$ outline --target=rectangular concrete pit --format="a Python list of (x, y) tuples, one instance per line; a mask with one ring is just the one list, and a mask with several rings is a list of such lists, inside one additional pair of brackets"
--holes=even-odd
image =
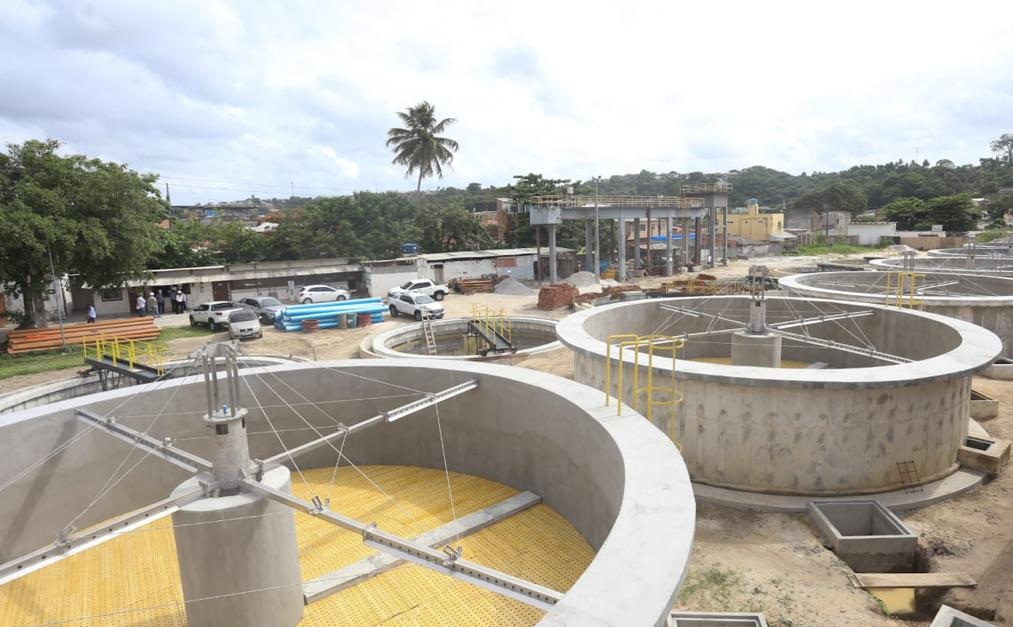
[(940, 609), (929, 627), (994, 627), (993, 624), (969, 615), (946, 605), (942, 605)]
[(958, 451), (958, 462), (964, 467), (994, 475), (998, 474), (1010, 458), (1010, 442), (1004, 440), (967, 436), (964, 443)]
[(976, 420), (986, 420), (991, 418), (995, 418), (998, 414), (999, 406), (999, 401), (973, 389), (972, 388), (970, 401), (969, 405), (970, 417)]
[(898, 572), (907, 572), (912, 569), (917, 545), (917, 536), (910, 531), (895, 514), (875, 500), (810, 501), (808, 508), (810, 519), (819, 532), (825, 546), (833, 551), (857, 573)]
[(695, 612), (677, 612), (672, 614), (669, 623), (669, 627), (768, 627), (763, 614), (753, 613), (717, 613)]

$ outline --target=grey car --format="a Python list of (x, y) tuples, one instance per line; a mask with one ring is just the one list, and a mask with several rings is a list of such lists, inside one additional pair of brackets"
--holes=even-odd
[(239, 301), (241, 305), (256, 312), (262, 322), (266, 324), (273, 324), (276, 318), (281, 312), (285, 310), (285, 305), (276, 298), (268, 296), (253, 297), (245, 298)]

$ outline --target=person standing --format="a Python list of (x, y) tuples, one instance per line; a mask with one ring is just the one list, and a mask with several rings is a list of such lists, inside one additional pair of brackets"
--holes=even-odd
[(164, 301), (165, 297), (163, 288), (159, 288), (156, 294), (157, 304), (157, 310), (159, 315), (164, 314)]
[(177, 288), (174, 286), (169, 289), (169, 298), (172, 309), (174, 314), (180, 313), (178, 309), (178, 305), (176, 297), (177, 295)]
[(185, 313), (187, 310), (187, 300), (185, 292), (181, 290), (177, 293), (177, 301), (179, 305), (179, 313)]
[(135, 302), (135, 306), (137, 313), (139, 317), (144, 317), (146, 313), (146, 300), (141, 292), (137, 297)]
[(155, 296), (154, 292), (150, 292), (147, 301), (147, 305), (148, 311), (152, 317), (156, 318), (161, 317), (159, 313), (158, 304), (157, 300)]
[(93, 303), (89, 303), (87, 313), (87, 323), (95, 323), (97, 315), (96, 310)]

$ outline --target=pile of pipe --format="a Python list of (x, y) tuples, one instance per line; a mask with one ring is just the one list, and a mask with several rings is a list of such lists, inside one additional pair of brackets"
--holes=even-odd
[(353, 314), (370, 314), (372, 323), (378, 323), (383, 322), (383, 316), (387, 309), (380, 298), (367, 298), (361, 299), (292, 305), (288, 305), (276, 318), (274, 327), (283, 331), (302, 331), (302, 321), (310, 319), (319, 320), (319, 329), (335, 328), (339, 326), (338, 317)]

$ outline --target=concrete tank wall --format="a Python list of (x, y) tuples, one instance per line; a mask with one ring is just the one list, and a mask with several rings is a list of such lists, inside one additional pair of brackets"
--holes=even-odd
[[(663, 625), (683, 576), (693, 536), (695, 507), (687, 470), (671, 443), (632, 411), (616, 421), (597, 391), (561, 378), (530, 370), (467, 362), (437, 362), (405, 359), (307, 363), (241, 371), (243, 404), (249, 408), (250, 456), (264, 458), (282, 449), (264, 418), (265, 409), (289, 448), (317, 437), (306, 422), (323, 432), (334, 431), (336, 421), (352, 424), (418, 398), (416, 391), (433, 392), (476, 378), (480, 387), (438, 405), (450, 469), (537, 493), (576, 528), (599, 553), (588, 569), (540, 625)], [(6, 482), (86, 429), (73, 415), (77, 407), (117, 416), (120, 422), (160, 437), (171, 436), (186, 450), (208, 457), (211, 443), (199, 417), (204, 410), (203, 382), (192, 377), (88, 396), (0, 417), (0, 475)], [(0, 501), (0, 562), (54, 541), (58, 531), (87, 505), (130, 449), (129, 445), (94, 430), (6, 488)], [(395, 464), (444, 468), (434, 408), (354, 435), (343, 452), (357, 464)], [(78, 523), (79, 528), (163, 498), (188, 476), (184, 471), (150, 457), (129, 474)], [(299, 460), (301, 467), (334, 466), (335, 453), (325, 446)], [(152, 427), (152, 417), (161, 410), (165, 413)]]
[[(659, 410), (653, 422), (678, 444), (694, 481), (749, 491), (814, 495), (840, 495), (883, 491), (901, 487), (897, 462), (914, 461), (922, 481), (934, 480), (955, 470), (957, 454), (966, 432), (971, 373), (988, 365), (999, 350), (999, 340), (986, 331), (937, 316), (893, 311), (872, 305), (879, 326), (895, 329), (890, 341), (880, 344), (881, 350), (900, 354), (921, 352), (924, 360), (908, 364), (797, 370), (732, 366), (677, 360), (677, 389), (685, 396), (674, 417)], [(575, 351), (575, 380), (605, 390), (605, 337), (610, 330), (645, 334), (657, 328), (658, 301), (640, 301), (577, 313), (559, 322), (558, 331), (562, 342)], [(623, 398), (633, 405), (633, 355), (624, 357)], [(671, 360), (656, 358), (655, 381), (664, 380), (671, 367)], [(942, 354), (927, 353), (925, 337), (941, 337)], [(665, 299), (681, 306), (693, 306), (707, 299)], [(613, 348), (612, 387), (617, 387), (616, 356)], [(841, 307), (868, 310), (870, 306), (838, 303)], [(710, 300), (727, 305), (734, 297), (716, 297)], [(792, 308), (801, 309), (806, 301), (798, 300)], [(687, 324), (706, 324), (697, 318)]]

